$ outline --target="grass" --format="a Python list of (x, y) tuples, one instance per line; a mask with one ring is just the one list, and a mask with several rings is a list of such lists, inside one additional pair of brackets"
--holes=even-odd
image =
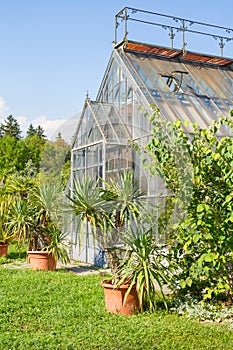
[(115, 350), (119, 349), (126, 350), (133, 348), (137, 350), (168, 350), (172, 349), (203, 350), (225, 350), (233, 348), (233, 335), (231, 330), (223, 325), (207, 325), (197, 322), (193, 322), (173, 314), (165, 314), (162, 310), (152, 314), (146, 313), (128, 317), (119, 315), (110, 314), (105, 312), (103, 291), (99, 284), (101, 279), (99, 275), (80, 276), (61, 270), (54, 272), (31, 271), (30, 269), (10, 269), (0, 266), (0, 350), (45, 350), (56, 349), (61, 350), (104, 349)]
[(10, 244), (8, 248), (8, 256), (6, 257), (0, 257), (0, 265), (1, 265), (14, 262), (17, 264), (17, 260), (18, 262), (22, 261), (26, 261), (27, 250), (27, 246), (25, 245), (19, 246), (16, 244)]

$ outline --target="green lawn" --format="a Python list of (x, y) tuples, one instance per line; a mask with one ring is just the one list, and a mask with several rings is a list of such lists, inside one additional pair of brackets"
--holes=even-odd
[(78, 349), (138, 350), (136, 349), (151, 350), (156, 349), (163, 350), (176, 349), (199, 350), (221, 350), (233, 349), (233, 332), (225, 326), (204, 325), (198, 322), (193, 322), (178, 316), (161, 312), (150, 314), (140, 314), (129, 317), (105, 313), (103, 291), (99, 284), (101, 279), (100, 275), (79, 276), (62, 270), (54, 272), (45, 272), (5, 268), (0, 266), (0, 350), (21, 350)]

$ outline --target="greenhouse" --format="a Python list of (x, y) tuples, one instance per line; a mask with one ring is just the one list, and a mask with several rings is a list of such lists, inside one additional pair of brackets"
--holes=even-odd
[[(134, 176), (138, 178), (140, 187), (146, 192), (147, 200), (157, 206), (160, 201), (161, 204), (166, 196), (166, 189), (162, 180), (157, 176), (151, 176), (143, 166), (138, 153), (130, 146), (130, 142), (135, 142), (140, 145), (146, 145), (150, 137), (151, 123), (144, 115), (146, 110), (150, 114), (150, 105), (154, 104), (159, 109), (162, 118), (171, 121), (179, 120), (186, 124), (186, 132), (191, 133), (191, 123), (196, 122), (200, 128), (206, 128), (212, 121), (224, 116), (229, 116), (229, 111), (233, 105), (233, 59), (225, 58), (223, 54), (223, 49), (226, 43), (231, 42), (233, 30), (197, 22), (189, 26), (189, 20), (167, 16), (129, 8), (125, 8), (116, 15), (115, 21), (115, 37), (113, 50), (95, 101), (93, 101), (87, 96), (72, 144), (72, 165), (71, 184), (78, 178), (82, 178), (83, 174), (88, 174), (96, 180), (113, 178), (124, 169), (133, 169)], [(167, 29), (171, 40), (170, 47), (154, 44), (150, 44), (129, 39), (128, 24), (131, 20), (153, 25), (162, 30)], [(220, 56), (193, 52), (187, 50), (186, 36), (196, 34), (210, 40), (210, 36), (219, 41)], [(74, 248), (72, 254), (74, 258), (92, 263), (97, 261), (103, 251), (89, 242), (88, 246), (83, 245), (82, 249)], [(135, 19), (134, 14), (161, 17), (165, 24), (150, 20)], [(180, 34), (182, 38), (181, 49), (174, 48), (174, 33)], [(117, 40), (119, 26), (123, 26), (123, 39)], [(220, 137), (229, 131), (222, 128)], [(75, 235), (73, 225), (71, 236)], [(178, 22), (182, 23), (180, 27), (176, 27)], [(196, 24), (197, 29), (193, 29)]]

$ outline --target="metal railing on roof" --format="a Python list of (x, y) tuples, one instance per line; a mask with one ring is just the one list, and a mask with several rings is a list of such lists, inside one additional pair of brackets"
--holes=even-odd
[[(114, 44), (117, 44), (118, 40), (118, 29), (122, 21), (124, 25), (124, 33), (123, 40), (127, 40), (129, 32), (128, 29), (128, 21), (139, 22), (137, 23), (147, 24), (158, 27), (169, 31), (170, 45), (172, 49), (174, 44), (174, 39), (177, 33), (181, 33), (182, 37), (182, 48), (185, 53), (187, 44), (186, 39), (186, 33), (195, 34), (213, 38), (218, 41), (220, 49), (220, 54), (223, 58), (223, 51), (225, 44), (233, 40), (233, 29), (221, 26), (195, 21), (174, 16), (167, 15), (149, 11), (143, 10), (128, 7), (124, 7), (120, 12), (116, 14), (115, 19), (115, 31)], [(164, 23), (137, 18), (137, 17), (149, 15), (154, 18), (158, 18), (163, 19)], [(178, 24), (174, 26), (174, 22)], [(194, 29), (189, 29), (192, 27)]]

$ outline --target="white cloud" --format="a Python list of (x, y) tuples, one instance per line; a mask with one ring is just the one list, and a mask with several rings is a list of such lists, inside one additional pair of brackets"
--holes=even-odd
[(57, 119), (53, 120), (49, 119), (45, 116), (41, 116), (36, 118), (32, 120), (27, 119), (27, 117), (23, 116), (17, 116), (15, 117), (20, 125), (20, 127), (22, 131), (24, 137), (26, 133), (30, 124), (32, 124), (34, 128), (35, 127), (41, 126), (43, 128), (44, 132), (48, 139), (53, 140), (55, 140), (60, 131), (62, 136), (67, 142), (71, 143), (72, 137), (76, 129), (78, 123), (78, 119), (77, 115), (73, 117), (68, 119), (69, 120), (63, 119)]
[(4, 119), (5, 115), (7, 112), (9, 108), (8, 107), (6, 104), (6, 102), (4, 98), (5, 97), (0, 96), (0, 120), (2, 121)]
[(13, 111), (12, 113), (6, 103), (5, 97), (0, 96), (0, 124), (7, 118), (9, 114), (12, 114), (13, 116), (18, 122), (22, 131), (22, 135), (25, 136), (29, 126), (31, 123), (35, 127), (40, 125), (44, 130), (44, 132), (48, 139), (54, 140), (60, 131), (62, 136), (67, 142), (71, 142), (71, 141), (76, 129), (80, 115), (80, 113), (68, 119), (58, 119), (52, 120), (45, 116), (39, 116), (32, 120), (28, 119), (26, 116), (20, 115), (15, 115)]
[(36, 127), (40, 125), (45, 131), (45, 133), (49, 140), (50, 139), (55, 138), (57, 135), (57, 130), (65, 121), (65, 119), (59, 119), (51, 120), (44, 116), (41, 116), (35, 119), (31, 122), (34, 127)]

